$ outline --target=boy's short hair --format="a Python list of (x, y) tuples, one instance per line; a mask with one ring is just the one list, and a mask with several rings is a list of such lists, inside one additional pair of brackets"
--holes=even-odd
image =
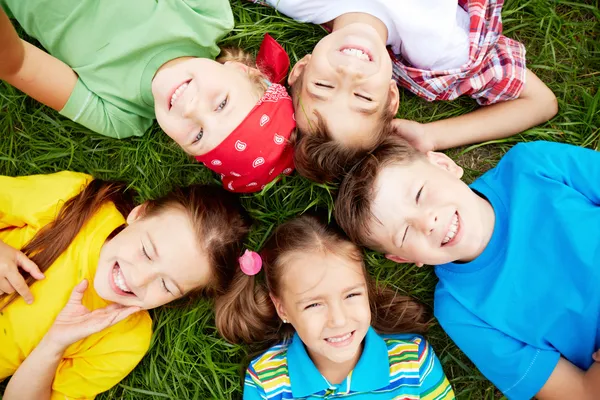
[[(328, 183), (341, 179), (346, 172), (358, 161), (377, 146), (383, 139), (392, 133), (391, 122), (396, 114), (388, 110), (393, 96), (388, 96), (378, 125), (373, 135), (373, 139), (367, 147), (350, 147), (334, 140), (331, 134), (326, 122), (320, 114), (315, 111), (317, 122), (312, 128), (310, 132), (303, 132), (297, 129), (291, 141), (294, 146), (294, 160), (296, 169), (300, 175), (310, 180), (320, 183)], [(291, 87), (291, 93), (294, 103), (294, 109), (299, 110), (299, 97), (303, 80), (300, 75)]]
[(398, 135), (391, 135), (383, 140), (376, 149), (370, 152), (347, 173), (340, 186), (334, 209), (334, 215), (337, 222), (352, 241), (358, 244), (375, 250), (382, 251), (376, 244), (369, 240), (370, 231), (369, 226), (374, 218), (371, 208), (375, 196), (374, 187), (377, 177), (382, 169), (392, 164), (410, 163), (423, 155), (405, 140)]

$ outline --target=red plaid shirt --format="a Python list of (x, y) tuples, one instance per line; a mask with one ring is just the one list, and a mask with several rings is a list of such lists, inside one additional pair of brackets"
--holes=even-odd
[(462, 95), (469, 95), (482, 105), (486, 105), (518, 98), (525, 84), (526, 65), (524, 45), (502, 35), (501, 11), (504, 0), (459, 0), (459, 5), (468, 11), (470, 17), (469, 48), (469, 61), (460, 68), (442, 71), (424, 70), (407, 66), (401, 56), (390, 52), (393, 64), (393, 76), (399, 85), (424, 98), (429, 101), (440, 100), (452, 100)]

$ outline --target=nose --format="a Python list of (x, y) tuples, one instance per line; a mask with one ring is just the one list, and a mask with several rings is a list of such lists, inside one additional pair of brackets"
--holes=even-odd
[(430, 210), (424, 210), (414, 217), (412, 224), (415, 228), (421, 232), (426, 235), (430, 235), (434, 231), (436, 227), (438, 222), (438, 218), (436, 214), (433, 210), (429, 209)]
[(200, 96), (196, 96), (190, 101), (186, 104), (183, 110), (182, 114), (184, 118), (192, 120), (200, 125), (202, 122), (202, 115), (204, 115), (204, 111), (205, 105), (201, 102)]
[(338, 65), (337, 70), (339, 74), (345, 77), (349, 78), (362, 79), (364, 76), (363, 72), (354, 65), (350, 63), (351, 64), (342, 64)]
[(130, 288), (135, 289), (141, 289), (147, 286), (157, 278), (157, 273), (152, 266), (148, 265), (144, 263), (137, 263), (134, 265), (130, 265), (129, 279), (127, 283)]
[(329, 306), (329, 327), (335, 328), (344, 327), (347, 319), (346, 314), (344, 307), (340, 304), (336, 303)]

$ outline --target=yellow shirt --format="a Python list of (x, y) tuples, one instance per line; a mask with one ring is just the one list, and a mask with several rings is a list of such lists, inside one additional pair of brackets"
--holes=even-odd
[[(45, 273), (46, 278), (33, 284), (31, 290), (35, 300), (32, 305), (28, 305), (20, 297), (0, 313), (0, 381), (13, 374), (50, 328), (55, 318), (67, 302), (72, 290), (84, 277), (90, 282), (82, 303), (91, 310), (104, 307), (109, 304), (97, 295), (92, 286), (101, 248), (110, 233), (126, 221), (112, 203), (105, 203), (85, 225), (68, 248), (51, 266)], [(52, 389), (52, 399), (92, 399), (97, 394), (109, 389), (123, 379), (140, 361), (148, 349), (152, 332), (152, 322), (147, 312), (138, 312), (118, 324), (90, 336), (68, 347), (56, 371)], [(19, 177), (0, 177), (0, 240), (19, 250), (45, 225), (53, 220), (65, 201), (79, 193), (93, 179), (88, 175), (70, 172), (62, 172), (54, 174)]]

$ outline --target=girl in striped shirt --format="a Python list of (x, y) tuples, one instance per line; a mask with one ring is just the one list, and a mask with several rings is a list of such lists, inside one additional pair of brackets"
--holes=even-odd
[[(244, 399), (338, 398), (367, 399), (453, 399), (454, 394), (438, 360), (429, 344), (418, 334), (404, 332), (425, 332), (427, 325), (422, 305), (383, 286), (376, 285), (367, 273), (360, 249), (334, 228), (325, 226), (314, 217), (302, 216), (279, 227), (267, 243), (261, 258), (256, 253), (240, 260), (240, 270), (227, 294), (216, 303), (217, 326), (223, 336), (230, 341), (265, 345), (268, 349), (251, 361), (246, 373), (244, 388)], [(260, 270), (264, 260), (264, 281), (254, 277)]]

